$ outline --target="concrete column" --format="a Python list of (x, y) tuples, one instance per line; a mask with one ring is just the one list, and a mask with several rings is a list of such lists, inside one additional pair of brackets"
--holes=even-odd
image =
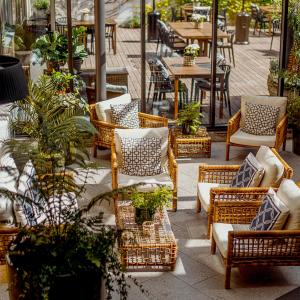
[(50, 0), (50, 25), (51, 31), (55, 31), (55, 18), (56, 20), (55, 11), (55, 0)]
[(106, 100), (106, 63), (105, 40), (105, 1), (101, 0), (94, 0), (95, 27), (95, 49), (96, 53), (95, 57), (96, 61), (96, 101), (101, 101)]

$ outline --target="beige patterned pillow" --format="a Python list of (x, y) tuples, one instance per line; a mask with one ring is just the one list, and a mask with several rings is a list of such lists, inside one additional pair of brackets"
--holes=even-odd
[(280, 108), (275, 106), (259, 104), (246, 103), (246, 108), (245, 121), (244, 126), (240, 129), (243, 131), (250, 134), (264, 136), (262, 135), (270, 136), (275, 134), (276, 128), (276, 124), (278, 117)]

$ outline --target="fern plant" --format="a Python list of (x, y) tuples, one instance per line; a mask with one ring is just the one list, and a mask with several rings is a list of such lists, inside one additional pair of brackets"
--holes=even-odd
[(199, 119), (203, 116), (200, 112), (200, 106), (201, 106), (200, 102), (196, 102), (185, 105), (184, 109), (179, 112), (178, 117), (177, 125), (181, 126), (182, 128), (182, 133), (185, 134), (196, 134), (201, 124), (201, 120)]

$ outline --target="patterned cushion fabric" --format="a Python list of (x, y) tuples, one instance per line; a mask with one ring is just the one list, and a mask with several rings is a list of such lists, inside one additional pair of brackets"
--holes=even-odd
[(271, 187), (264, 199), (261, 206), (258, 211), (257, 214), (252, 221), (250, 225), (250, 230), (278, 230), (282, 229), (284, 225), (289, 214), (289, 209), (285, 205), (276, 195), (273, 189)]
[(125, 104), (111, 104), (111, 119), (113, 124), (119, 125), (123, 127), (132, 128), (139, 128), (138, 107), (138, 101), (132, 101), (131, 103)]
[(231, 184), (231, 187), (237, 187), (241, 188), (246, 187), (255, 187), (259, 186), (264, 174), (264, 170), (262, 166), (257, 160), (252, 153), (249, 153), (234, 178)]
[(280, 108), (269, 105), (246, 103), (245, 125), (240, 129), (247, 133), (255, 135), (274, 135), (276, 130), (276, 124), (278, 117)]
[(148, 138), (121, 138), (121, 146), (122, 160), (121, 173), (128, 175), (135, 176), (148, 176), (160, 174), (163, 172), (161, 165), (161, 150), (162, 138), (150, 137)]

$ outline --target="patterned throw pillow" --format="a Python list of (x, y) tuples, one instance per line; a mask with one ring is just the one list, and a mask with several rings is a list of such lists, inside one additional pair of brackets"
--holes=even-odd
[(241, 130), (247, 133), (255, 135), (268, 135), (266, 136), (274, 135), (276, 130), (276, 124), (278, 119), (280, 107), (274, 107), (276, 106), (258, 104), (246, 103), (245, 123)]
[(259, 186), (264, 174), (264, 169), (261, 164), (260, 164), (252, 153), (249, 153), (234, 178), (231, 184), (231, 187), (236, 187), (240, 188), (247, 187), (255, 187)]
[(272, 188), (265, 197), (256, 215), (249, 226), (250, 230), (278, 230), (282, 229), (289, 214), (289, 210), (284, 204), (276, 195)]
[(162, 138), (151, 137), (147, 138), (121, 138), (121, 146), (122, 164), (121, 173), (132, 176), (150, 176), (157, 175), (162, 173), (161, 160), (161, 150)]
[(133, 101), (127, 104), (117, 104), (115, 105), (111, 104), (111, 119), (113, 124), (119, 125), (123, 127), (132, 128), (139, 128), (138, 107), (138, 101)]

